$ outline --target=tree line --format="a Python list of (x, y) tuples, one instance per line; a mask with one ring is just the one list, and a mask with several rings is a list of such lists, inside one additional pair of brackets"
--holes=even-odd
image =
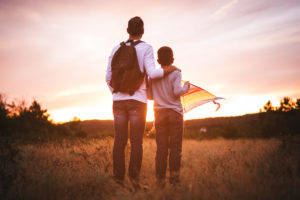
[[(196, 139), (211, 139), (221, 137), (235, 139), (233, 138), (273, 137), (289, 135), (300, 135), (300, 99), (293, 101), (290, 97), (285, 97), (280, 100), (280, 106), (274, 107), (270, 99), (258, 113), (234, 117), (212, 118), (191, 120), (185, 121), (185, 130), (184, 137)], [(74, 120), (61, 124), (57, 124), (50, 120), (47, 110), (42, 108), (40, 104), (35, 99), (29, 106), (23, 101), (18, 103), (14, 102), (7, 102), (2, 94), (0, 94), (0, 136), (13, 138), (23, 140), (33, 141), (63, 138), (74, 138), (78, 137), (83, 138), (100, 138), (110, 136), (114, 136), (113, 126), (112, 121), (104, 121), (96, 120), (84, 121), (74, 118)], [(199, 130), (204, 127), (207, 129), (207, 133), (200, 133)], [(152, 123), (147, 123), (146, 132), (152, 127)]]
[(289, 97), (284, 97), (284, 98), (280, 100), (280, 105), (279, 107), (275, 107), (273, 106), (271, 101), (269, 99), (268, 102), (264, 105), (263, 109), (260, 109), (260, 112), (264, 111), (265, 112), (288, 112), (293, 111), (300, 110), (300, 99), (296, 99), (296, 101), (294, 101)]
[(24, 101), (17, 103), (14, 101), (8, 103), (4, 96), (0, 94), (0, 137), (8, 137), (16, 139), (31, 141), (42, 141), (52, 139), (56, 139), (75, 136), (84, 137), (87, 135), (82, 129), (80, 125), (80, 120), (76, 119), (69, 123), (61, 124), (57, 124), (49, 119), (50, 115), (47, 110), (42, 108), (40, 103), (36, 99), (29, 105)]
[[(219, 137), (231, 139), (246, 138), (264, 138), (279, 137), (300, 136), (300, 99), (293, 100), (289, 97), (285, 97), (280, 100), (280, 104), (277, 108), (273, 106), (270, 100), (261, 108), (259, 113), (252, 114), (248, 114), (241, 116), (212, 118), (189, 120), (185, 122), (185, 137), (193, 139), (214, 139)], [(205, 132), (202, 131), (204, 127)]]

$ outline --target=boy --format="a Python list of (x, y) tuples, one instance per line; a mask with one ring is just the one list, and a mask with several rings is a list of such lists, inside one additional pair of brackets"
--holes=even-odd
[[(158, 182), (164, 184), (164, 182), (166, 175), (168, 152), (170, 150), (169, 160), (170, 178), (170, 184), (176, 184), (179, 180), (179, 173), (180, 169), (182, 145), (183, 127), (183, 110), (180, 99), (180, 95), (182, 95), (188, 91), (190, 87), (190, 82), (185, 82), (183, 88), (181, 85), (181, 72), (177, 70), (171, 73), (164, 78), (151, 80), (150, 85), (153, 94), (150, 93), (150, 98), (153, 97), (154, 101), (155, 120), (156, 138), (157, 147), (156, 158), (156, 175)], [(158, 50), (158, 63), (163, 67), (173, 64), (174, 58), (172, 48), (164, 46)]]

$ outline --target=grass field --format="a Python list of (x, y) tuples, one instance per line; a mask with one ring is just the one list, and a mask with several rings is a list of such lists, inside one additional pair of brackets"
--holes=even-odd
[[(113, 138), (103, 139), (50, 142), (39, 144), (13, 144), (9, 149), (1, 151), (2, 165), (2, 180), (0, 180), (1, 188), (0, 194), (3, 199), (153, 199), (262, 199), (300, 199), (300, 157), (299, 138), (293, 138), (286, 140), (273, 139), (231, 140), (220, 139), (199, 141), (193, 140), (184, 140), (181, 174), (181, 184), (175, 187), (168, 185), (163, 188), (156, 186), (154, 163), (156, 145), (154, 139), (144, 139), (144, 153), (141, 177), (141, 183), (148, 186), (148, 190), (134, 191), (129, 181), (126, 179), (124, 188), (118, 185), (112, 180), (112, 150)], [(128, 161), (130, 149), (129, 145), (126, 151), (126, 160)]]

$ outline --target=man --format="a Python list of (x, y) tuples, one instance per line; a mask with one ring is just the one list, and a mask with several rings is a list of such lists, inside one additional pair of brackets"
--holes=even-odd
[[(130, 179), (133, 183), (138, 185), (138, 179), (141, 167), (143, 150), (142, 142), (144, 131), (146, 118), (147, 104), (147, 97), (146, 76), (140, 87), (132, 94), (118, 92), (114, 92), (114, 88), (111, 87), (112, 71), (112, 64), (113, 56), (120, 47), (118, 44), (112, 51), (108, 64), (106, 75), (106, 81), (113, 95), (113, 104), (114, 124), (115, 134), (113, 150), (113, 172), (115, 180), (122, 185), (125, 175), (125, 155), (124, 151), (127, 143), (128, 135), (128, 122), (130, 125), (130, 141), (131, 147), (129, 167), (129, 175)], [(178, 68), (171, 66), (165, 67), (164, 69), (155, 67), (155, 63), (152, 46), (144, 42), (140, 42), (135, 46), (138, 63), (141, 71), (146, 73), (150, 79), (160, 78), (172, 72)], [(144, 23), (140, 17), (134, 17), (129, 20), (127, 31), (129, 35), (129, 38), (125, 45), (130, 45), (130, 41), (140, 41), (144, 33)]]

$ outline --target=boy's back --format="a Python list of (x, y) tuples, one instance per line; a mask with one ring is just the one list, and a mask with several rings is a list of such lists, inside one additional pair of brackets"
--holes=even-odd
[(181, 103), (180, 96), (188, 91), (188, 87), (187, 85), (181, 86), (181, 78), (182, 76), (180, 71), (175, 71), (163, 78), (159, 79), (152, 80), (152, 91), (154, 102), (154, 110), (159, 109), (168, 108), (172, 109), (181, 114), (183, 114), (183, 111)]
[[(168, 149), (170, 150), (169, 162), (170, 176), (170, 183), (174, 184), (179, 181), (179, 175), (181, 158), (182, 146), (183, 124), (183, 111), (180, 99), (180, 95), (186, 93), (189, 89), (189, 82), (185, 83), (183, 87), (181, 85), (181, 71), (174, 71), (166, 77), (152, 81), (150, 85), (152, 88), (152, 96), (154, 100), (155, 121), (156, 137), (157, 150), (156, 153), (156, 173), (158, 182), (163, 182), (166, 176)], [(163, 68), (174, 61), (172, 49), (168, 47), (161, 47), (158, 51), (158, 61)]]

